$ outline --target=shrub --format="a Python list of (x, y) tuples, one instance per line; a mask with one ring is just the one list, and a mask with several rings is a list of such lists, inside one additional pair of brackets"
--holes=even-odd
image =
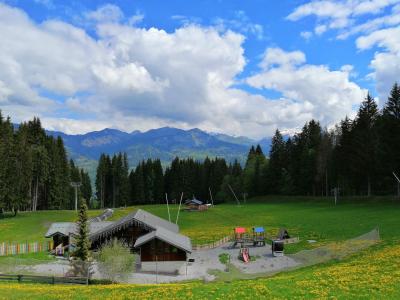
[(123, 279), (130, 273), (134, 271), (135, 256), (131, 253), (129, 248), (127, 245), (116, 239), (115, 239), (105, 244), (99, 251), (97, 260), (98, 262), (98, 269), (101, 274), (107, 279), (115, 282), (119, 279)]
[(223, 253), (219, 255), (219, 259), (222, 264), (226, 264), (228, 263), (230, 259), (230, 255), (227, 253)]

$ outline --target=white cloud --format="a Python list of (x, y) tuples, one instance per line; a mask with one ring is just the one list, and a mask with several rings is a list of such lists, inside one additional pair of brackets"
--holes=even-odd
[(252, 22), (249, 18), (244, 11), (239, 10), (235, 12), (234, 18), (230, 19), (216, 18), (214, 21), (214, 26), (222, 32), (226, 32), (225, 31), (230, 29), (241, 33), (247, 35), (251, 35), (255, 36), (258, 40), (262, 40), (266, 37), (264, 35), (264, 30), (263, 25)]
[(300, 36), (306, 40), (307, 41), (311, 39), (313, 35), (313, 33), (309, 31), (302, 31), (300, 34)]
[(327, 29), (327, 26), (325, 25), (319, 25), (315, 27), (315, 31), (314, 29), (316, 35), (320, 35), (324, 33)]
[[(319, 28), (325, 28), (321, 32), (334, 29), (337, 33), (337, 39), (343, 40), (355, 35), (355, 44), (359, 50), (365, 50), (377, 48), (373, 58), (370, 63), (370, 67), (373, 71), (365, 77), (368, 79), (374, 79), (380, 100), (381, 99), (386, 99), (391, 87), (395, 81), (399, 81), (400, 67), (400, 0), (371, 0), (367, 1), (355, 0), (336, 1), (320, 0), (298, 6), (286, 19), (296, 21), (311, 15), (316, 16), (317, 20), (314, 29), (317, 35)], [(354, 70), (349, 74), (354, 76)]]
[(93, 21), (106, 23), (109, 22), (117, 22), (121, 21), (124, 17), (124, 13), (122, 11), (118, 6), (110, 4), (106, 4), (98, 8), (97, 10), (88, 12), (85, 15), (86, 18)]
[(305, 55), (299, 51), (291, 52), (286, 52), (281, 49), (273, 48), (267, 50), (263, 62), (263, 66), (264, 70), (260, 73), (249, 78), (247, 81), (251, 86), (262, 89), (270, 89), (281, 92), (283, 96), (300, 104), (300, 111), (307, 112), (311, 116), (320, 120), (326, 125), (331, 125), (341, 119), (344, 115), (349, 114), (352, 110), (353, 105), (361, 102), (367, 92), (361, 89), (358, 85), (350, 81), (349, 77), (349, 73), (352, 69), (347, 65), (342, 67), (341, 71), (331, 71), (327, 66), (305, 64)]
[[(315, 16), (317, 20), (314, 30), (317, 35), (320, 35), (330, 29), (340, 30), (338, 38), (342, 39), (354, 33), (370, 29), (372, 27), (378, 27), (395, 23), (397, 23), (397, 13), (399, 0), (344, 0), (340, 1), (326, 0), (316, 0), (296, 7), (293, 12), (288, 15), (287, 19), (291, 21), (296, 21), (309, 16)], [(382, 14), (388, 7), (392, 7), (392, 18), (377, 18), (375, 20), (364, 22), (355, 25), (359, 17), (364, 16), (371, 16)]]
[[(75, 133), (112, 127), (130, 131), (136, 129), (144, 130), (167, 125), (183, 128), (198, 127), (205, 130), (257, 137), (271, 135), (277, 127), (289, 130), (300, 126), (312, 117), (329, 122), (338, 116), (342, 117), (350, 109), (349, 102), (362, 100), (360, 87), (349, 81), (346, 71), (331, 71), (322, 66), (305, 65), (305, 54), (299, 51), (287, 53), (278, 48), (268, 49), (261, 64), (263, 71), (248, 81), (255, 86), (271, 88), (283, 93), (283, 98), (272, 101), (260, 95), (253, 95), (234, 87), (238, 75), (243, 71), (246, 61), (243, 48), (244, 36), (227, 29), (222, 32), (213, 27), (188, 24), (170, 33), (156, 28), (147, 29), (129, 25), (125, 18), (121, 22), (118, 10), (109, 7), (112, 14), (106, 17), (99, 11), (89, 15), (96, 20), (97, 38), (93, 38), (82, 29), (60, 21), (51, 20), (37, 24), (21, 11), (0, 3), (0, 31), (2, 35), (0, 46), (0, 99), (3, 111), (12, 115), (17, 122), (37, 115), (41, 117), (44, 125), (51, 129)], [(277, 74), (276, 80), (271, 78), (271, 74)], [(304, 84), (296, 87), (296, 81)], [(67, 100), (59, 101), (60, 95)], [(326, 93), (331, 96), (321, 99)]]
[(400, 26), (392, 28), (384, 29), (375, 31), (368, 35), (359, 37), (356, 41), (357, 47), (361, 50), (365, 50), (377, 46), (384, 49), (384, 52), (375, 52), (374, 57), (369, 66), (375, 71), (368, 76), (375, 80), (380, 99), (385, 99), (395, 81), (400, 82)]
[(259, 65), (264, 69), (268, 69), (277, 65), (286, 67), (289, 66), (298, 65), (304, 63), (306, 59), (304, 53), (300, 51), (286, 52), (280, 48), (267, 48), (264, 54), (263, 60)]

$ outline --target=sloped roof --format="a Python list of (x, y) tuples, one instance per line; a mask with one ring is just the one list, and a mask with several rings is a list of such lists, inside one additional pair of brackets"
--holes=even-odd
[(186, 252), (191, 253), (192, 251), (191, 241), (188, 237), (178, 233), (172, 232), (166, 229), (161, 227), (157, 227), (156, 230), (149, 233), (138, 238), (135, 243), (134, 247), (139, 247), (144, 244), (156, 238), (174, 246)]
[(265, 232), (264, 227), (254, 227), (253, 230), (255, 233), (261, 233)]
[(95, 233), (89, 237), (92, 240), (94, 240), (101, 236), (106, 236), (112, 233), (128, 226), (134, 223), (140, 223), (151, 230), (156, 230), (157, 227), (161, 227), (172, 232), (177, 233), (179, 232), (179, 228), (177, 224), (172, 223), (152, 214), (140, 209), (131, 213), (117, 221), (102, 229)]
[[(61, 234), (67, 236), (70, 234), (76, 234), (78, 229), (76, 223), (72, 222), (60, 222), (56, 223), (52, 223), (50, 227), (45, 235), (46, 238), (51, 237), (56, 234)], [(89, 222), (89, 235), (94, 234), (105, 228), (113, 223), (113, 222), (106, 221), (103, 221), (99, 222)]]
[(195, 199), (190, 199), (186, 201), (185, 204), (191, 204), (202, 205), (203, 203), (202, 201)]

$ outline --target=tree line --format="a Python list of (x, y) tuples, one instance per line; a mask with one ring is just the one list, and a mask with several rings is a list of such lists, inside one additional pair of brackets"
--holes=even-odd
[(74, 192), (70, 184), (71, 180), (83, 183), (80, 189), (80, 196), (89, 200), (92, 193), (89, 176), (85, 171), (76, 167), (73, 161), (68, 161), (67, 154), (63, 141), (60, 137), (55, 138), (47, 135), (41, 124), (40, 119), (36, 118), (16, 126), (12, 123), (10, 117), (4, 118), (0, 110), (0, 215), (4, 211), (32, 210), (33, 211), (45, 209), (70, 209), (74, 200)]
[(224, 159), (219, 158), (211, 159), (207, 158), (201, 162), (190, 158), (184, 159), (176, 158), (164, 169), (159, 159), (154, 160), (150, 159), (141, 161), (136, 167), (129, 171), (128, 159), (126, 153), (119, 153), (112, 156), (104, 154), (100, 156), (96, 177), (96, 186), (97, 206), (102, 208), (107, 207), (115, 207), (140, 204), (150, 204), (165, 203), (167, 194), (171, 202), (179, 202), (183, 192), (184, 200), (188, 198), (197, 197), (203, 199), (209, 199), (212, 193), (216, 194), (220, 189), (223, 179), (226, 174), (229, 167)]
[(375, 101), (369, 94), (361, 104), (354, 119), (345, 118), (331, 130), (323, 129), (318, 122), (313, 120), (306, 123), (300, 132), (291, 137), (284, 138), (278, 129), (273, 137), (268, 161), (259, 149), (251, 149), (242, 180), (244, 189), (252, 196), (268, 194), (283, 194), (321, 196), (330, 196), (335, 188), (341, 195), (358, 195), (362, 196), (400, 194), (399, 185), (392, 172), (399, 175), (400, 171), (400, 88), (398, 84), (394, 84), (387, 101), (381, 110)]

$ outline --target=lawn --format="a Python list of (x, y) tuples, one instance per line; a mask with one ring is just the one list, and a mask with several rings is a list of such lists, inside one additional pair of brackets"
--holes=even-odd
[(72, 286), (32, 284), (0, 283), (0, 299), (18, 299), (28, 297), (32, 299), (165, 299), (302, 299), (306, 298), (327, 299), (382, 299), (400, 299), (400, 271), (398, 267), (400, 263), (400, 245), (388, 244), (383, 247), (380, 244), (340, 262), (334, 262), (279, 274), (273, 277), (250, 280), (236, 280), (228, 284), (224, 282), (208, 283), (198, 282), (174, 284), (146, 285), (126, 285)]
[[(27, 297), (34, 299), (72, 299), (84, 299), (101, 297), (105, 299), (153, 299), (170, 298), (204, 299), (215, 298), (238, 299), (283, 298), (379, 298), (396, 299), (400, 298), (400, 230), (399, 221), (400, 201), (384, 199), (343, 201), (335, 207), (332, 202), (323, 199), (283, 198), (258, 199), (240, 206), (229, 204), (218, 205), (206, 212), (180, 212), (179, 223), (182, 232), (190, 236), (195, 243), (205, 243), (230, 234), (234, 226), (265, 226), (268, 233), (276, 233), (279, 227), (286, 227), (291, 235), (298, 235), (302, 242), (285, 249), (289, 252), (296, 252), (305, 248), (320, 246), (332, 242), (345, 240), (360, 235), (378, 227), (382, 238), (381, 243), (341, 261), (334, 261), (276, 275), (272, 277), (247, 280), (234, 280), (228, 284), (222, 281), (210, 283), (196, 282), (189, 283), (153, 285), (112, 285), (80, 287), (0, 283), (0, 299), (7, 299)], [(15, 218), (0, 219), (0, 240), (17, 241), (42, 239), (48, 225), (54, 221), (66, 221), (75, 219), (75, 212), (60, 211), (50, 212), (22, 213)], [(151, 205), (143, 208), (164, 218), (169, 218), (165, 205)], [(117, 209), (114, 219), (126, 214), (135, 208)], [(175, 220), (177, 207), (172, 207), (171, 211), (172, 219)], [(318, 241), (312, 244), (306, 243), (307, 238)], [(91, 211), (92, 216), (100, 211)], [(30, 236), (25, 236), (28, 231)]]
[[(250, 230), (254, 226), (264, 226), (270, 235), (275, 235), (280, 227), (286, 227), (292, 236), (299, 236), (302, 242), (296, 245), (292, 245), (289, 251), (293, 252), (302, 248), (313, 247), (332, 241), (344, 240), (364, 233), (378, 227), (383, 239), (400, 239), (400, 228), (398, 224), (400, 201), (377, 200), (366, 203), (359, 201), (352, 201), (335, 206), (332, 202), (321, 199), (315, 199), (315, 201), (306, 201), (302, 198), (278, 199), (267, 198), (268, 203), (256, 201), (239, 206), (232, 204), (218, 205), (206, 212), (190, 212), (182, 211), (179, 216), (179, 223), (182, 233), (192, 238), (193, 244), (202, 244), (214, 241), (232, 233), (235, 226), (244, 226)], [(72, 221), (76, 220), (76, 213), (72, 211), (40, 211), (36, 212), (19, 213), (15, 218), (11, 217), (0, 220), (0, 242), (45, 241), (44, 235), (52, 222)], [(142, 208), (159, 216), (168, 219), (167, 209), (165, 205), (149, 205)], [(116, 209), (111, 221), (117, 219), (136, 209), (138, 207), (130, 207), (125, 209)], [(177, 206), (171, 206), (171, 220), (176, 221)], [(310, 239), (318, 241), (314, 244), (309, 244), (305, 241)], [(91, 216), (99, 214), (99, 210), (90, 212)]]

